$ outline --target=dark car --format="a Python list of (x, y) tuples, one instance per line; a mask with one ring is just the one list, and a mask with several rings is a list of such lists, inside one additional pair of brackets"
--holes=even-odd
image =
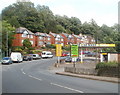
[(12, 64), (13, 63), (10, 57), (4, 57), (1, 61), (2, 64)]
[(72, 58), (70, 57), (66, 57), (65, 62), (72, 62)]
[(33, 58), (30, 56), (23, 56), (23, 61), (31, 61)]
[(94, 52), (90, 52), (87, 54), (86, 55), (90, 57), (95, 57), (96, 55), (96, 53)]

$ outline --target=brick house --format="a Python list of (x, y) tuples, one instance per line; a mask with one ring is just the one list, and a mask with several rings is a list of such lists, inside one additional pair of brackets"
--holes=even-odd
[(82, 37), (78, 35), (72, 34), (74, 38), (74, 44), (77, 44), (78, 45), (82, 43), (81, 38), (82, 40)]
[(46, 46), (44, 45), (48, 44), (51, 44), (51, 36), (46, 33), (42, 33), (38, 32), (36, 34), (35, 32), (36, 38), (36, 47)]
[(59, 34), (54, 33), (50, 32), (49, 34), (51, 37), (51, 44), (60, 44), (64, 45), (64, 37), (63, 37)]
[(86, 35), (79, 34), (79, 35), (81, 38), (81, 43), (86, 44), (95, 44), (95, 39), (90, 36)]
[(75, 44), (74, 37), (73, 35), (65, 33), (61, 33), (61, 35), (64, 39), (64, 45), (73, 44)]
[(29, 39), (32, 45), (32, 47), (35, 47), (35, 37), (34, 33), (33, 33), (27, 29), (22, 27), (18, 28), (17, 28), (15, 32), (17, 34), (14, 35), (15, 39), (13, 41), (12, 46), (23, 46), (23, 42), (25, 39)]
[(64, 47), (64, 45), (73, 44), (79, 44), (77, 45), (82, 44), (95, 44), (95, 42), (94, 38), (93, 38), (90, 36), (79, 34), (80, 35), (70, 34), (64, 33), (58, 34), (50, 32), (49, 34), (45, 33), (41, 33), (39, 32), (35, 33), (35, 34), (28, 30), (28, 29), (21, 27), (19, 28), (17, 28), (15, 32), (16, 34), (14, 35), (15, 39), (14, 38), (12, 46), (23, 46), (23, 44), (22, 44), (25, 39), (29, 39), (32, 45), (32, 47), (38, 47), (45, 46), (47, 44), (62, 44)]

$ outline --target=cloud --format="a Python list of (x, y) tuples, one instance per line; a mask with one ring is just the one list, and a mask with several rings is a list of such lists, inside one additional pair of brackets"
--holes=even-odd
[(52, 3), (56, 1), (57, 0), (30, 0), (31, 2), (35, 2), (36, 4), (45, 5), (49, 3)]
[(62, 5), (55, 7), (51, 8), (54, 14), (57, 14), (63, 16), (63, 15), (67, 15), (69, 17), (73, 16), (77, 16), (78, 14), (77, 15), (77, 11), (73, 6), (65, 4), (63, 5)]
[(112, 26), (119, 21), (116, 19), (119, 18), (115, 15), (117, 14), (111, 14), (113, 13), (107, 14), (99, 14), (95, 12), (88, 12), (90, 13), (85, 13), (79, 16), (78, 19), (79, 17), (83, 24), (85, 21), (90, 22), (91, 19), (94, 19), (99, 26), (103, 26), (101, 25), (105, 24), (109, 26)]

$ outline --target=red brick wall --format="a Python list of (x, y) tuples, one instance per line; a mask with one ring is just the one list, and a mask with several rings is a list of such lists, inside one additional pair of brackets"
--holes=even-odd
[[(14, 38), (13, 42), (12, 46), (23, 46), (22, 41), (22, 40), (27, 39), (27, 37), (24, 37), (23, 39), (22, 34), (16, 34), (14, 35), (15, 39)], [(32, 47), (35, 47), (36, 45), (36, 39), (34, 35), (33, 34), (33, 38), (28, 38), (30, 41), (33, 41), (33, 43)]]
[(66, 36), (63, 34), (60, 35), (64, 38), (64, 45), (67, 45), (68, 40)]
[(55, 44), (55, 39), (53, 35), (49, 34), (51, 37), (51, 44)]
[(13, 42), (12, 46), (22, 46), (21, 39), (21, 35), (23, 34), (16, 34), (15, 33)]

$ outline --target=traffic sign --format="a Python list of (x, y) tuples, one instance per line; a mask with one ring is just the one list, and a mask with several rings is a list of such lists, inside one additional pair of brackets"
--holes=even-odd
[(56, 56), (61, 56), (62, 55), (62, 51), (61, 46), (62, 48), (61, 44), (56, 44)]
[(71, 57), (78, 57), (78, 45), (71, 45)]

